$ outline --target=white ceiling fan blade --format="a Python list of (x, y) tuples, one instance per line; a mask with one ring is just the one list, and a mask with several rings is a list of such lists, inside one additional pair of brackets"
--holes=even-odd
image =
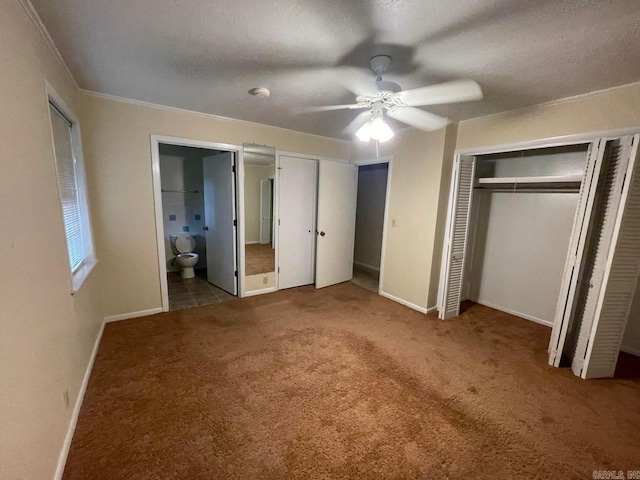
[(353, 109), (362, 108), (357, 104), (344, 104), (342, 105), (316, 106), (302, 107), (298, 109), (300, 112), (317, 112), (338, 110), (345, 109)]
[(372, 96), (377, 94), (378, 88), (371, 73), (360, 69), (352, 68), (342, 68), (337, 70), (336, 81), (356, 96)]
[(352, 121), (342, 132), (349, 135), (354, 135), (360, 128), (363, 125), (368, 121), (372, 113), (368, 110), (363, 112), (362, 112), (352, 120)]
[(448, 119), (413, 107), (392, 107), (386, 111), (388, 116), (397, 120), (424, 131), (431, 131), (443, 128), (448, 124)]
[(395, 97), (404, 105), (411, 106), (417, 106), (441, 104), (480, 100), (484, 97), (480, 86), (477, 82), (468, 79), (466, 80), (459, 80), (398, 92)]

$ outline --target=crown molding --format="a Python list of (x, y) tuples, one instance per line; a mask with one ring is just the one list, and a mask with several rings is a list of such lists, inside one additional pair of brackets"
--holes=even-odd
[(80, 88), (80, 93), (90, 96), (129, 104), (179, 113), (185, 113), (224, 122), (246, 124), (264, 128), (280, 130), (284, 132), (293, 133), (325, 140), (329, 140), (345, 144), (350, 145), (351, 141), (338, 138), (324, 136), (281, 127), (244, 120), (221, 116), (213, 114), (153, 103), (94, 91)]
[(20, 4), (34, 25), (47, 46), (53, 54), (63, 69), (67, 74), (76, 88), (80, 88), (76, 80), (57, 47), (48, 31), (37, 12), (30, 1), (31, 0), (19, 0)]
[(577, 102), (588, 98), (595, 97), (614, 91), (632, 87), (640, 85), (640, 81), (624, 84), (593, 91), (577, 95), (554, 100), (509, 110), (507, 110), (483, 116), (476, 117), (459, 121), (460, 125), (486, 119), (497, 117), (524, 113), (536, 110), (542, 107), (551, 107), (564, 104)]

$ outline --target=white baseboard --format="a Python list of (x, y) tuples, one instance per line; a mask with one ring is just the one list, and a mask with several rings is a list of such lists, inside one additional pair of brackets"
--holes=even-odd
[(144, 310), (140, 311), (108, 316), (103, 320), (107, 323), (124, 320), (146, 316), (164, 312), (163, 311), (162, 308), (155, 308), (153, 309)]
[(435, 312), (438, 310), (438, 306), (436, 305), (437, 306), (428, 307), (426, 311), (427, 314)]
[(622, 345), (624, 346), (621, 347), (621, 351), (632, 355), (640, 357), (640, 349), (638, 348), (634, 348)]
[(258, 295), (274, 292), (277, 290), (275, 287), (270, 287), (268, 288), (262, 289), (249, 291), (244, 293), (243, 298)]
[(355, 265), (372, 271), (379, 272), (380, 272), (380, 268), (361, 262), (355, 261), (354, 259), (353, 264)]
[(419, 306), (407, 301), (400, 298), (392, 295), (380, 290), (379, 293), (382, 296), (415, 310), (425, 314), (429, 312), (427, 309)]
[(104, 321), (103, 323), (94, 344), (93, 348), (76, 400), (68, 429), (63, 446), (60, 453), (56, 470), (54, 480), (61, 480), (63, 475), (69, 451), (76, 427), (80, 411), (86, 391), (92, 370), (104, 330)]
[(256, 241), (245, 241), (245, 245), (255, 244), (259, 244), (261, 242), (258, 240)]
[(476, 303), (516, 316), (523, 318), (548, 327), (553, 327), (553, 322), (520, 312), (497, 305), (490, 302), (485, 301), (481, 299), (476, 300), (470, 300)]

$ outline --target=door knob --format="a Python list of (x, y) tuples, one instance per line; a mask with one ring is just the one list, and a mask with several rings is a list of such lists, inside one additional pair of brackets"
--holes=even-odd
[(319, 235), (323, 237), (325, 236), (325, 232), (324, 231), (320, 231)]
[(204, 226), (203, 229), (203, 230), (208, 231), (209, 230), (208, 226)]

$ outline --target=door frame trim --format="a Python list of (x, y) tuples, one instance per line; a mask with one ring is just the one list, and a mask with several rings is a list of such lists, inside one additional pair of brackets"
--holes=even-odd
[[(393, 155), (366, 159), (356, 160), (350, 162), (357, 167), (371, 165), (386, 163), (388, 164), (387, 181), (385, 195), (385, 205), (383, 219), (383, 230), (380, 263), (380, 271), (378, 289), (378, 294), (390, 298), (395, 299), (398, 298), (383, 290), (384, 281), (386, 249), (389, 223), (388, 219), (389, 215), (389, 211), (392, 175), (393, 171)], [(414, 304), (402, 303), (421, 312), (422, 308), (415, 308)], [(356, 200), (356, 210), (357, 208), (357, 198)]]
[[(236, 207), (236, 215), (238, 226), (236, 232), (238, 244), (244, 241), (244, 230), (241, 212), (243, 212), (244, 203), (238, 193), (239, 175), (239, 167), (243, 162), (243, 156), (242, 147), (237, 145), (161, 135), (150, 134), (153, 192), (155, 219), (157, 254), (160, 282), (161, 306), (163, 312), (169, 311), (169, 305), (164, 232), (164, 223), (162, 203), (159, 145), (162, 144), (229, 151), (235, 153), (236, 173), (235, 177)], [(238, 296), (242, 296), (243, 288), (244, 262), (244, 253), (242, 249), (236, 248), (238, 267), (237, 285), (238, 289)]]

